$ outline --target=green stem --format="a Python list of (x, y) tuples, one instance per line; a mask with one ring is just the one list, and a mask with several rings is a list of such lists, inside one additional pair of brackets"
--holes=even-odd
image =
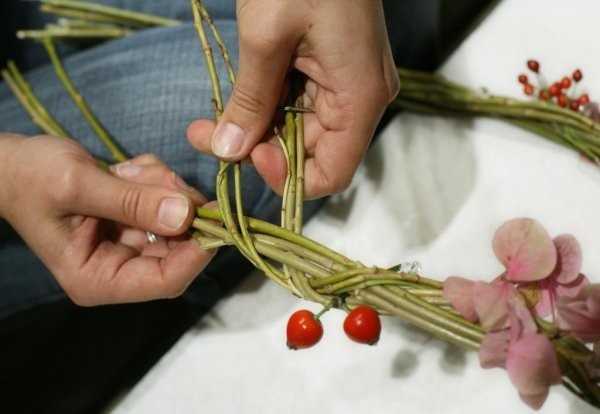
[(41, 30), (19, 30), (16, 34), (17, 38), (22, 39), (27, 39), (38, 40), (48, 38), (56, 40), (63, 39), (85, 40), (86, 39), (111, 39), (124, 37), (129, 35), (133, 32), (127, 29), (115, 28), (101, 28), (85, 29), (81, 28), (77, 29), (66, 27), (54, 27)]
[(123, 24), (130, 24), (142, 26), (171, 26), (180, 24), (180, 20), (166, 18), (159, 16), (138, 12), (130, 11), (91, 2), (87, 2), (70, 0), (41, 0), (44, 5), (50, 6), (56, 9), (64, 9), (76, 11), (84, 13), (89, 13), (89, 16), (97, 15), (105, 17), (110, 20), (120, 22)]
[(42, 42), (51, 60), (57, 75), (65, 88), (86, 119), (89, 123), (116, 162), (123, 162), (128, 159), (117, 146), (112, 139), (101, 126), (86, 103), (73, 84), (68, 76), (66, 71), (57, 53), (52, 40), (48, 38), (43, 38)]

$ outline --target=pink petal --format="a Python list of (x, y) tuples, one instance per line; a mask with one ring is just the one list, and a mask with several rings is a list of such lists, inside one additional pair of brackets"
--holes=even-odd
[(585, 342), (591, 342), (600, 341), (600, 318), (596, 317), (596, 318), (589, 314), (589, 310), (575, 307), (565, 307), (559, 306), (559, 314), (558, 327), (571, 333)]
[(538, 394), (532, 395), (527, 395), (520, 393), (519, 395), (522, 401), (531, 408), (535, 410), (539, 410), (542, 406), (546, 399), (549, 393), (549, 388), (542, 392)]
[(499, 331), (491, 332), (486, 334), (481, 344), (478, 354), (481, 367), (485, 369), (494, 368), (496, 367), (501, 368), (505, 367), (507, 353), (510, 336), (508, 330), (504, 329)]
[(556, 281), (552, 279), (544, 279), (538, 282), (540, 290), (539, 295), (539, 300), (537, 304), (535, 304), (534, 310), (537, 316), (541, 317), (545, 317), (553, 314), (557, 301), (556, 292), (558, 285)]
[(490, 284), (483, 282), (475, 282), (472, 288), (474, 309), (484, 330), (489, 331), (502, 329), (507, 327), (508, 317), (508, 313), (507, 300), (510, 295), (518, 294), (515, 288), (510, 284), (506, 282), (501, 282), (497, 284)]
[(571, 235), (566, 234), (556, 237), (553, 241), (557, 250), (558, 258), (555, 269), (550, 277), (556, 279), (559, 283), (564, 284), (574, 281), (580, 273), (582, 261), (582, 252), (579, 242)]
[(582, 288), (588, 285), (589, 281), (585, 275), (579, 274), (578, 276), (568, 283), (561, 283), (556, 286), (557, 297), (574, 297), (578, 296)]
[(522, 395), (529, 396), (533, 396), (540, 395), (546, 392), (549, 386), (561, 383), (561, 373), (553, 346), (545, 335), (534, 333), (524, 335), (516, 341), (510, 343), (507, 354), (506, 369), (513, 384)]
[(496, 256), (506, 269), (506, 278), (515, 281), (533, 281), (543, 279), (550, 274), (556, 265), (557, 253), (553, 242), (546, 230), (535, 220), (527, 218), (520, 218), (507, 221), (496, 231), (493, 241), (493, 249)]
[(472, 289), (474, 282), (470, 280), (460, 277), (452, 276), (447, 278), (443, 285), (443, 294), (450, 302), (454, 308), (464, 316), (464, 317), (472, 322), (476, 322), (478, 319), (474, 309)]
[(509, 317), (510, 325), (511, 341), (516, 341), (522, 336), (528, 334), (533, 334), (537, 333), (538, 329), (533, 317), (530, 309), (526, 305), (521, 296), (517, 295), (511, 295), (507, 302), (510, 318)]
[(591, 342), (600, 341), (600, 285), (594, 284), (582, 288), (578, 296), (574, 298), (566, 297), (559, 298), (558, 307), (558, 325), (560, 328), (570, 332), (585, 342)]
[(542, 280), (538, 282), (540, 290), (539, 302), (535, 306), (535, 311), (538, 317), (544, 317), (553, 314), (557, 306), (557, 301), (562, 297), (576, 297), (584, 286), (585, 286), (589, 283), (587, 277), (580, 273), (577, 277), (568, 283), (562, 284), (551, 277)]
[(589, 286), (584, 289), (587, 297), (586, 303), (591, 315), (595, 315), (596, 318), (600, 318), (600, 284), (587, 285)]

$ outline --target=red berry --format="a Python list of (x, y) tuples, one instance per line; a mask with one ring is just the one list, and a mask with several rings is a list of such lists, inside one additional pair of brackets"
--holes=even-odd
[(372, 345), (378, 342), (381, 330), (381, 322), (378, 313), (371, 307), (367, 305), (360, 305), (349, 313), (345, 319), (343, 326), (345, 332), (348, 337), (355, 342)]
[(568, 89), (571, 85), (571, 80), (567, 77), (563, 77), (563, 79), (561, 81), (561, 87), (564, 89)]
[(577, 69), (573, 72), (572, 77), (575, 82), (579, 82), (582, 78), (583, 77), (582, 73), (580, 69)]
[(524, 74), (520, 74), (518, 77), (518, 79), (519, 83), (524, 84), (524, 85), (528, 83), (528, 77)]
[(578, 111), (579, 107), (579, 102), (577, 100), (574, 100), (570, 101), (570, 109), (574, 111)]
[(590, 102), (590, 98), (589, 98), (588, 94), (582, 94), (577, 100), (580, 105), (582, 105)]
[(525, 84), (523, 90), (524, 88), (524, 93), (527, 95), (532, 95), (534, 91), (534, 89), (532, 85), (530, 84)]
[(527, 61), (527, 67), (532, 71), (536, 73), (539, 73), (539, 68), (540, 66), (538, 61), (533, 59), (531, 59)]
[(566, 107), (568, 102), (568, 99), (566, 95), (562, 93), (558, 95), (557, 100), (558, 105), (562, 107)]
[(292, 350), (307, 348), (312, 346), (319, 342), (323, 334), (323, 328), (320, 322), (310, 310), (302, 309), (293, 313), (288, 320), (286, 332), (287, 334), (287, 346)]
[(548, 92), (547, 90), (544, 90), (540, 91), (538, 96), (540, 100), (548, 100), (549, 98)]
[(549, 91), (550, 96), (557, 96), (559, 95), (561, 90), (561, 86), (559, 83), (555, 82), (550, 86)]

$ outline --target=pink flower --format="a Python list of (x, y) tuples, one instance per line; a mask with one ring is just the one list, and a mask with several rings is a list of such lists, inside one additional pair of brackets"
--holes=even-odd
[(600, 284), (592, 284), (582, 288), (577, 297), (561, 297), (558, 301), (558, 326), (562, 329), (571, 333), (585, 342), (593, 342), (600, 341)]
[(581, 248), (578, 242), (572, 235), (565, 234), (557, 237), (553, 240), (557, 253), (557, 260), (556, 265), (553, 270), (547, 277), (532, 284), (520, 284), (519, 287), (524, 292), (539, 291), (539, 296), (535, 298), (537, 301), (534, 308), (537, 316), (542, 317), (553, 315), (556, 309), (558, 297), (573, 297), (577, 296), (582, 287), (588, 284), (588, 279), (584, 275), (580, 273), (582, 258)]
[(553, 346), (546, 336), (537, 332), (537, 327), (529, 311), (523, 302), (516, 301), (509, 304), (510, 323), (508, 328), (487, 333), (481, 345), (479, 353), (480, 365), (484, 368), (505, 368), (513, 385), (517, 388), (521, 400), (533, 409), (539, 409), (543, 404), (549, 392), (549, 387), (561, 383), (561, 373)]
[(490, 283), (472, 281), (459, 277), (450, 277), (444, 282), (443, 294), (464, 317), (474, 322), (478, 321), (487, 333), (482, 342), (479, 352), (480, 363), (483, 368), (501, 367), (506, 369), (510, 379), (524, 402), (534, 409), (540, 408), (548, 394), (550, 386), (561, 382), (561, 374), (553, 345), (545, 335), (539, 333), (525, 297), (531, 307), (536, 306), (539, 313), (554, 312), (557, 298), (576, 295), (587, 280), (579, 272), (581, 265), (581, 251), (577, 242), (571, 235), (559, 236), (553, 241), (543, 227), (534, 220), (525, 218), (508, 221), (497, 230), (493, 240), (494, 253), (505, 268), (504, 272)]
[(554, 270), (557, 260), (557, 251), (548, 233), (537, 221), (527, 218), (520, 218), (507, 221), (496, 231), (492, 243), (494, 252), (499, 261), (505, 266), (506, 270), (502, 275), (506, 280), (516, 282), (528, 282), (537, 281), (545, 278)]
[(537, 221), (527, 218), (520, 218), (507, 221), (496, 231), (493, 241), (494, 252), (499, 261), (505, 266), (505, 271), (490, 283), (474, 282), (458, 277), (449, 277), (444, 284), (444, 294), (461, 314), (471, 321), (480, 321), (485, 331), (496, 330), (506, 326), (508, 319), (507, 303), (516, 295), (524, 295), (530, 306), (535, 308), (536, 314), (541, 317), (553, 314), (558, 298), (563, 296), (572, 297), (577, 295), (582, 286), (588, 283), (587, 278), (580, 273), (581, 263), (581, 249), (576, 239), (570, 235), (562, 235), (552, 240), (548, 233)]
[(517, 388), (521, 400), (534, 409), (540, 409), (548, 395), (550, 386), (561, 383), (561, 373), (553, 346), (546, 336), (537, 332), (537, 327), (529, 311), (523, 303), (518, 301), (509, 303), (510, 327), (496, 331), (488, 332), (482, 342), (479, 353), (480, 365), (484, 368), (505, 368), (513, 385)]
[(496, 231), (493, 241), (494, 252), (499, 261), (504, 265), (506, 270), (500, 276), (490, 283), (480, 282), (474, 282), (458, 277), (450, 277), (445, 281), (443, 290), (444, 294), (458, 311), (471, 321), (480, 321), (483, 328), (487, 331), (500, 329), (506, 327), (509, 315), (507, 303), (520, 295), (514, 286), (516, 282), (533, 282), (544, 278), (551, 273), (555, 267), (557, 259), (557, 251), (550, 237), (544, 228), (535, 221), (530, 219), (515, 219), (505, 223)]
[(460, 277), (449, 277), (444, 283), (443, 291), (445, 296), (462, 315), (473, 322), (479, 321), (485, 331), (492, 331), (507, 328), (509, 321), (509, 307), (511, 303), (518, 301), (523, 301), (521, 294), (511, 283), (499, 278), (490, 283), (478, 281), (474, 282)]

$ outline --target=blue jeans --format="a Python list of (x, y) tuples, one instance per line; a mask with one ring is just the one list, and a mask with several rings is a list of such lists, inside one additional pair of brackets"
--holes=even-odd
[[(148, 152), (156, 154), (209, 199), (215, 199), (214, 179), (218, 166), (216, 160), (193, 149), (187, 142), (185, 134), (187, 125), (196, 118), (212, 118), (212, 91), (201, 47), (192, 23), (189, 0), (148, 1), (138, 0), (105, 0), (104, 3), (180, 19), (187, 22), (179, 26), (148, 29), (128, 37), (83, 50), (67, 49), (64, 63), (72, 80), (98, 119), (128, 155), (133, 156)], [(0, 319), (35, 306), (64, 298), (65, 294), (49, 272), (7, 224), (0, 220)], [(109, 155), (63, 88), (50, 65), (46, 64), (27, 72), (26, 77), (43, 103), (70, 135), (99, 157), (109, 160)], [(201, 305), (210, 304), (238, 279), (251, 270), (234, 249), (224, 248), (185, 294), (190, 300)], [(244, 193), (245, 211), (257, 218), (274, 220), (279, 213), (279, 198), (267, 187), (251, 167), (244, 171)], [(40, 133), (5, 85), (0, 83), (0, 131), (35, 135)], [(237, 38), (234, 1), (213, 0), (205, 2), (213, 16), (235, 65), (237, 61)], [(27, 45), (27, 61), (34, 62), (44, 53), (40, 45)], [(227, 96), (230, 91), (228, 78), (223, 64), (217, 58), (219, 74)]]

